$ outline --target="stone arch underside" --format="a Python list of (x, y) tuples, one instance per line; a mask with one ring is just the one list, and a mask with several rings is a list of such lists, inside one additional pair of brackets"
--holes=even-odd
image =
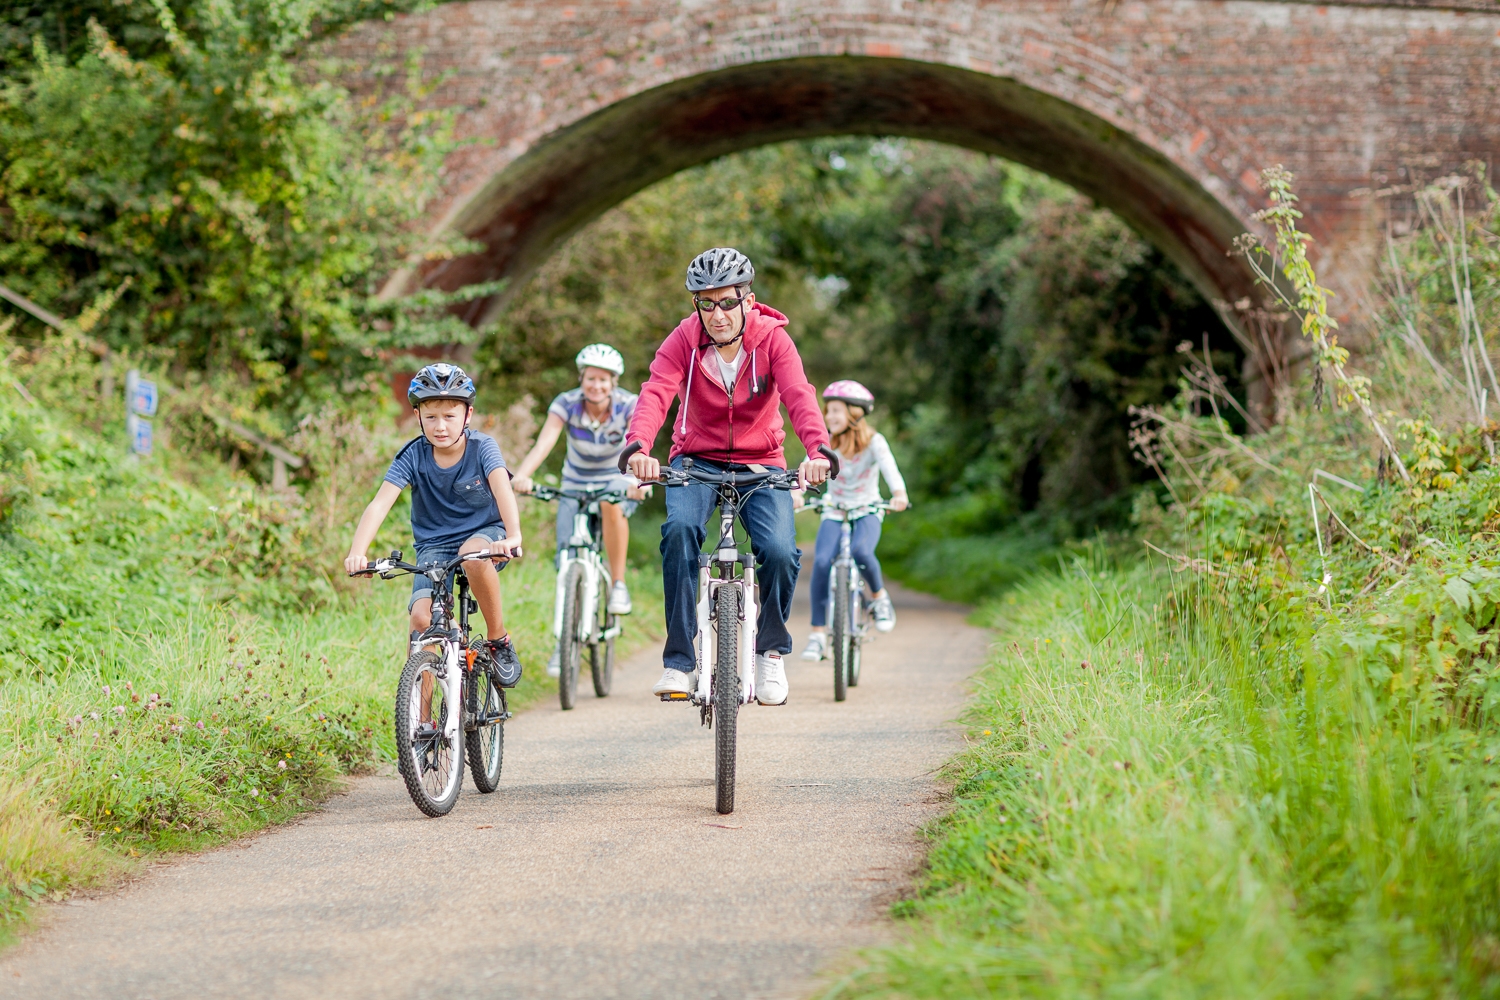
[(1247, 224), (1172, 160), (1123, 129), (1078, 106), (1011, 79), (935, 63), (886, 57), (818, 56), (741, 64), (671, 82), (624, 98), (542, 138), (490, 180), (451, 217), (450, 225), (484, 245), (485, 250), (434, 266), (420, 276), (424, 285), (453, 289), (476, 282), (510, 279), (504, 292), (469, 305), (464, 318), (477, 325), (490, 321), (536, 268), (572, 234), (632, 194), (679, 171), (747, 148), (794, 139), (836, 135), (894, 135), (945, 142), (1003, 157), (1058, 178), (1112, 210), (1177, 263), (1207, 297), (1234, 299), (1252, 287), (1247, 269), (1225, 251)]

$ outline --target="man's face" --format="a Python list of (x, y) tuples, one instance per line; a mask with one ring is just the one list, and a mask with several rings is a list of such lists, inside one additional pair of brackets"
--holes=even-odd
[(698, 307), (699, 314), (712, 339), (719, 343), (727, 343), (742, 331), (745, 313), (754, 303), (754, 295), (746, 289), (743, 303), (726, 311), (722, 308), (709, 306), (709, 302), (736, 301), (742, 293), (735, 285), (696, 293), (696, 299), (703, 304)]
[(609, 399), (615, 386), (615, 375), (607, 370), (594, 367), (585, 367), (580, 374), (580, 383), (585, 399), (597, 405)]
[(418, 413), (423, 433), (432, 445), (437, 448), (451, 447), (459, 440), (472, 411), (470, 406), (461, 401), (451, 400), (423, 401), (418, 407)]

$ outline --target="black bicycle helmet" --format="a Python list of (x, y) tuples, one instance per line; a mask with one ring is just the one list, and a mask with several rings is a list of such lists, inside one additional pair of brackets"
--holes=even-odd
[(408, 401), (414, 409), (423, 401), (444, 399), (459, 401), (472, 405), (476, 392), (475, 385), (468, 375), (458, 366), (443, 362), (425, 366), (413, 377), (408, 390)]
[(750, 260), (736, 249), (724, 247), (706, 250), (693, 259), (687, 270), (686, 287), (692, 293), (731, 286), (743, 285), (752, 282), (755, 276), (755, 270)]

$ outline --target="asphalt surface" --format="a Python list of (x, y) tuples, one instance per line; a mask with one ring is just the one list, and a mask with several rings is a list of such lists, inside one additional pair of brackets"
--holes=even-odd
[[(661, 667), (653, 649), (624, 664), (610, 699), (583, 698), (572, 713), (546, 703), (509, 722), (501, 788), (487, 797), (467, 788), (451, 815), (434, 821), (419, 814), (395, 776), (363, 777), (316, 814), (244, 842), (156, 868), (121, 891), (51, 907), (27, 941), (0, 957), (0, 996), (147, 998), (209, 997), (320, 998), (759, 998), (804, 996), (855, 947), (878, 942), (890, 930), (885, 908), (907, 888), (922, 856), (918, 828), (942, 807), (935, 771), (960, 744), (956, 726), (967, 678), (984, 657), (986, 634), (964, 623), (962, 610), (907, 592), (897, 596), (898, 627), (867, 647), (862, 682), (841, 705), (832, 700), (831, 668), (788, 658), (792, 698), (784, 708), (748, 707), (740, 715), (737, 809), (727, 817), (714, 812), (712, 736), (690, 706), (659, 703), (648, 695)], [(798, 601), (797, 650), (805, 634), (806, 601)]]

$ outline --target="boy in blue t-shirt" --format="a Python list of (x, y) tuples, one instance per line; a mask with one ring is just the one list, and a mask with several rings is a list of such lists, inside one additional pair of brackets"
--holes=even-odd
[[(367, 551), (403, 488), (412, 488), (411, 523), (418, 563), (486, 550), (504, 560), (520, 556), (522, 537), (518, 508), (501, 451), (492, 437), (468, 428), (476, 388), (461, 368), (441, 362), (422, 369), (413, 380), (407, 397), (419, 417), (422, 434), (404, 446), (394, 459), (376, 495), (362, 515), (344, 564), (350, 574), (368, 567)], [(498, 570), (490, 561), (463, 563), (472, 593), (486, 622), (487, 642), (506, 687), (519, 681), (521, 666), (503, 623)], [(415, 576), (409, 607), (411, 628), (418, 633), (431, 625), (432, 584), (425, 576)]]

